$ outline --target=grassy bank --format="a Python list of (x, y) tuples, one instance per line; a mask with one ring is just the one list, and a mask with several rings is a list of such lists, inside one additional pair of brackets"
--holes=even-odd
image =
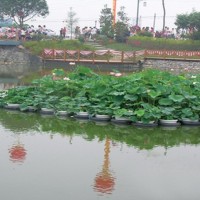
[(135, 51), (143, 49), (143, 48), (131, 45), (131, 44), (113, 42), (111, 43), (105, 44), (106, 47), (112, 49), (120, 51)]
[(92, 50), (94, 49), (90, 46), (84, 44), (76, 40), (45, 40), (43, 41), (30, 41), (24, 42), (24, 44), (25, 48), (29, 49), (31, 52), (32, 53), (36, 55), (40, 55), (42, 53), (43, 49), (47, 48), (52, 49), (58, 49), (75, 50)]
[(133, 37), (129, 37), (127, 41), (127, 45), (129, 45), (133, 47), (134, 48), (152, 49), (161, 50), (180, 50), (195, 51), (199, 51), (200, 49), (200, 41), (188, 40), (177, 40), (173, 39), (159, 38), (145, 37), (131, 36)]

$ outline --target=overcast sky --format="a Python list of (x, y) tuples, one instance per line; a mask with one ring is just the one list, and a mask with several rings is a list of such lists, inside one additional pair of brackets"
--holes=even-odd
[[(95, 26), (95, 20), (98, 28), (100, 23), (98, 23), (101, 10), (102, 10), (105, 4), (107, 4), (109, 8), (112, 8), (112, 4), (113, 0), (47, 0), (48, 5), (50, 13), (48, 17), (44, 18), (36, 18), (29, 22), (30, 26), (32, 24), (36, 26), (41, 25), (45, 25), (49, 28), (59, 32), (60, 28), (67, 25), (63, 21), (67, 20), (67, 14), (69, 10), (71, 6), (74, 12), (75, 12), (78, 19), (78, 24), (81, 28), (85, 26)], [(162, 26), (162, 19), (163, 13), (162, 0), (140, 0), (139, 7), (139, 25), (143, 27), (143, 26), (147, 26), (152, 27), (154, 23), (154, 15), (156, 15), (155, 22), (155, 30), (161, 30)], [(200, 12), (200, 0), (165, 0), (166, 14), (166, 26), (173, 28), (175, 27), (174, 22), (177, 14), (182, 14), (191, 13), (193, 9)], [(120, 7), (123, 6), (125, 7), (125, 11), (130, 19), (130, 24), (135, 25), (137, 9), (137, 4), (138, 0), (117, 0), (117, 11), (119, 11)], [(146, 7), (143, 6), (144, 2), (146, 2)]]

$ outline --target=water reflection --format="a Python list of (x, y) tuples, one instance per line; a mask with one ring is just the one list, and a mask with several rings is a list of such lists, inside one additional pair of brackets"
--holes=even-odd
[(18, 163), (23, 163), (26, 158), (26, 149), (25, 149), (23, 144), (21, 144), (18, 142), (17, 144), (13, 144), (13, 145), (9, 150), (10, 156), (10, 160), (15, 163), (17, 162)]
[(105, 146), (104, 153), (105, 151), (104, 157), (104, 161), (101, 172), (96, 175), (95, 179), (94, 190), (97, 192), (104, 194), (104, 193), (108, 194), (112, 194), (113, 189), (114, 191), (115, 179), (109, 168), (110, 166), (109, 156), (110, 150), (110, 140), (107, 138), (105, 142)]
[(189, 127), (185, 126), (179, 127), (175, 130), (165, 129), (161, 127), (152, 128), (140, 128), (132, 126), (120, 126), (109, 123), (102, 125), (96, 124), (92, 121), (83, 122), (72, 118), (45, 117), (37, 113), (24, 113), (0, 109), (0, 150), (1, 154), (0, 159), (1, 164), (0, 169), (2, 176), (0, 182), (2, 192), (1, 197), (5, 200), (15, 199), (17, 194), (20, 200), (32, 200), (39, 199), (46, 200), (65, 199), (80, 200), (85, 199), (89, 200), (104, 199), (116, 200), (118, 199), (129, 200), (133, 199), (152, 200), (177, 200), (184, 196), (187, 199), (198, 200), (200, 193), (198, 189), (200, 177), (199, 173), (200, 161), (199, 157), (200, 151), (200, 127)]
[(107, 136), (114, 142), (118, 142), (125, 143), (130, 146), (140, 149), (152, 149), (155, 147), (160, 146), (166, 148), (166, 149), (175, 146), (183, 144), (200, 144), (200, 126), (194, 126), (190, 127), (186, 126), (176, 127), (176, 129), (172, 129), (167, 127), (160, 127), (140, 128), (129, 125), (130, 126), (119, 126), (111, 124), (96, 125), (94, 121), (81, 121), (76, 119), (70, 118), (61, 119), (53, 116), (49, 117), (45, 117), (37, 113), (22, 113), (20, 112), (1, 109), (0, 112), (0, 122), (5, 128), (17, 133), (25, 133), (29, 130), (41, 131), (45, 132), (50, 133), (52, 138), (53, 138), (52, 134), (59, 133), (70, 138), (71, 142), (74, 135), (79, 135), (86, 140), (90, 141), (97, 138), (101, 141), (105, 140)]
[(19, 80), (14, 78), (0, 78), (0, 90), (4, 90), (16, 87), (19, 83)]

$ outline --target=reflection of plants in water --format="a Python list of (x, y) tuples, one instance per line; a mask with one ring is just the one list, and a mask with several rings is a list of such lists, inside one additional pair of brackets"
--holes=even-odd
[(30, 130), (35, 128), (37, 124), (37, 115), (30, 113), (24, 113), (12, 110), (0, 110), (0, 119), (1, 123), (4, 127), (9, 129), (15, 132), (20, 132)]
[(187, 127), (185, 126), (177, 127), (173, 130), (169, 127), (139, 128), (132, 126), (118, 126), (110, 124), (103, 126), (97, 125), (92, 121), (88, 121), (82, 122), (81, 120), (77, 120), (73, 118), (60, 118), (53, 116), (47, 117), (49, 116), (44, 117), (38, 114), (34, 113), (31, 114), (27, 113), (23, 113), (15, 111), (0, 110), (0, 123), (7, 129), (9, 129), (16, 133), (20, 132), (24, 132), (29, 130), (33, 130), (46, 132), (50, 132), (51, 134), (58, 133), (68, 136), (72, 137), (75, 135), (79, 135), (85, 139), (89, 141), (96, 139), (96, 138), (100, 141), (104, 141), (108, 136), (112, 141), (117, 142), (124, 143), (130, 146), (133, 146), (139, 149), (151, 149), (157, 146), (162, 146), (166, 148), (176, 146), (182, 144), (199, 144), (200, 142), (199, 131), (200, 133), (200, 127)]

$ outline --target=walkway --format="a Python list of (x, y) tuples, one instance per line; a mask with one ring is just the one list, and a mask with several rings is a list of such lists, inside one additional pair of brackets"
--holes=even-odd
[(22, 44), (21, 41), (11, 40), (0, 40), (0, 46), (17, 46)]

